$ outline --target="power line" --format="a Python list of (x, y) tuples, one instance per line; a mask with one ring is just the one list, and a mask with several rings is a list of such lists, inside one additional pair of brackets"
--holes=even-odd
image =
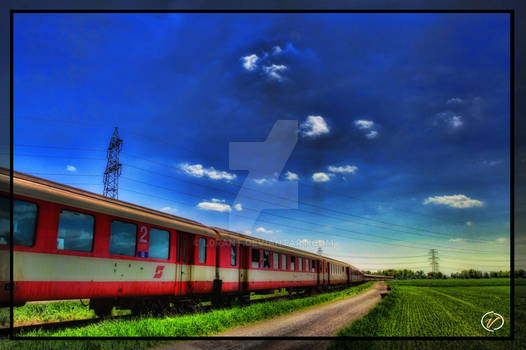
[[(190, 151), (191, 153), (195, 153), (195, 149), (191, 149), (185, 146), (172, 143), (165, 140), (128, 130), (130, 134), (158, 143), (162, 143), (167, 145), (174, 146)], [(74, 121), (69, 120), (67, 121), (29, 116), (21, 116), (24, 118), (44, 121), (49, 122), (63, 123), (80, 125), (84, 125), (92, 127), (97, 127), (104, 126), (104, 124), (96, 123), (89, 123)], [(362, 201), (367, 202), (371, 202), (384, 203), (380, 201), (375, 201), (368, 199), (364, 199), (359, 197), (353, 196), (339, 192), (329, 190), (325, 188), (325, 192), (331, 193), (348, 198)], [(421, 213), (416, 213), (407, 209), (403, 210), (395, 208), (391, 208), (397, 211), (428, 217), (433, 219), (437, 221), (443, 221), (438, 218)], [(434, 233), (438, 233), (435, 231), (433, 231), (422, 228), (410, 228), (412, 229), (427, 232)], [(378, 221), (378, 222), (386, 224), (409, 228), (408, 226), (395, 224), (386, 223)], [(313, 186), (308, 184), (303, 181), (300, 182), (307, 187), (316, 188)], [(369, 218), (363, 218), (361, 219), (369, 220)], [(147, 161), (151, 161), (150, 159), (146, 159)], [(201, 152), (197, 152), (201, 154)], [(251, 189), (244, 187), (247, 189)]]
[[(341, 231), (363, 235), (375, 237), (390, 240), (405, 242), (412, 244), (414, 244), (413, 242), (401, 239), (388, 237), (374, 234), (370, 233), (366, 233), (343, 228), (335, 227), (328, 226), (328, 227)], [(135, 182), (136, 182), (145, 184), (149, 186), (155, 187), (177, 193), (197, 198), (202, 198), (201, 196), (191, 193), (174, 190), (170, 188), (162, 186), (150, 184), (150, 183), (133, 179), (125, 176), (122, 177)], [(295, 218), (291, 218), (277, 214), (267, 212), (264, 214), (294, 221), (301, 222), (316, 226), (320, 226), (320, 224), (308, 221)], [(483, 252), (488, 253), (488, 251), (448, 247), (440, 245), (436, 245), (447, 249), (452, 250), (456, 250), (472, 252)], [(247, 210), (256, 211), (255, 209), (249, 208), (243, 208)], [(229, 215), (233, 215), (232, 213)]]
[[(194, 185), (219, 191), (247, 198), (261, 202), (263, 202), (289, 209), (289, 207), (283, 204), (262, 199), (242, 194), (238, 194), (234, 192), (208, 185), (185, 179), (181, 179), (167, 174), (157, 172), (128, 164), (125, 165), (129, 168), (132, 168), (146, 172), (150, 174), (156, 174), (165, 177), (171, 178), (181, 182), (189, 183)], [(380, 228), (386, 230), (430, 238), (429, 235), (425, 235), (421, 233), (404, 231), (386, 227), (361, 222), (353, 221), (317, 212), (308, 211), (300, 208), (296, 209), (297, 210), (308, 214), (321, 216), (342, 221), (346, 223), (352, 223), (371, 227)], [(297, 202), (305, 205), (324, 210), (338, 213), (338, 214), (361, 218), (372, 221), (376, 221), (376, 220), (342, 212), (300, 201), (296, 201), (286, 197), (272, 196), (296, 203)], [(477, 239), (470, 239), (466, 238), (466, 240), (481, 242), (490, 242), (492, 241)], [(436, 236), (440, 234), (433, 234)], [(450, 237), (456, 237), (455, 235)]]
[[(292, 200), (289, 198), (277, 196), (257, 189), (244, 186), (245, 189), (257, 192), (274, 197), (296, 203), (299, 203), (319, 209), (330, 211), (340, 214), (359, 218), (365, 220), (381, 223), (381, 224), (401, 227), (412, 230), (427, 232), (435, 236), (457, 237), (460, 234), (449, 234), (432, 230), (404, 225), (396, 224), (357, 215), (338, 211), (313, 204), (297, 200)], [(125, 155), (163, 166), (179, 170), (179, 169), (168, 164), (156, 161), (136, 155), (131, 154), (124, 152)], [(353, 223), (386, 229), (391, 231), (412, 234), (417, 234), (426, 237), (430, 236), (417, 233), (410, 233), (405, 231), (395, 230), (391, 228), (387, 228), (380, 226), (350, 221), (348, 221)], [(93, 150), (85, 148), (61, 147), (49, 146), (42, 146), (20, 145), (24, 147), (69, 149), (90, 150)], [(484, 242), (492, 242), (488, 240), (469, 238), (465, 238), (465, 240)], [(204, 187), (205, 185), (185, 180), (178, 179), (170, 176), (178, 181), (183, 181)], [(227, 181), (221, 181), (231, 186), (240, 187), (242, 185), (231, 183)], [(281, 204), (262, 200), (252, 197), (247, 197), (250, 198), (266, 202), (276, 205), (280, 205)], [(229, 193), (233, 193), (211, 186), (206, 186), (207, 187)], [(326, 192), (341, 194), (337, 192), (326, 190)], [(325, 215), (324, 216), (336, 219), (340, 219), (338, 218)], [(311, 214), (318, 215), (318, 213), (306, 212)], [(157, 173), (160, 175), (167, 176), (169, 175)], [(140, 170), (145, 170), (140, 168), (134, 167)], [(149, 172), (156, 173), (150, 170), (147, 170)], [(303, 182), (300, 183), (309, 186)], [(352, 196), (348, 196), (346, 197), (353, 198)], [(283, 208), (287, 206), (281, 205)]]
[[(361, 232), (349, 230), (339, 228), (335, 228), (347, 232), (354, 233), (362, 235), (367, 235), (381, 238), (389, 240), (396, 240), (413, 244), (415, 243), (408, 241), (399, 239), (395, 239), (388, 237), (377, 235), (372, 234), (368, 234)], [(446, 247), (446, 249), (453, 250), (459, 250), (477, 252), (486, 252), (488, 251), (473, 250), (469, 249), (455, 248)], [(152, 185), (145, 182), (141, 182), (147, 185), (157, 187), (180, 193), (182, 192), (173, 190), (165, 187)], [(267, 213), (267, 214), (291, 220), (299, 221), (297, 219), (285, 217), (280, 215), (276, 214)], [(300, 222), (304, 222), (313, 225), (318, 225), (318, 223), (314, 223), (303, 220), (299, 220)], [(183, 193), (183, 194), (195, 197), (199, 197), (194, 194)], [(421, 247), (409, 246), (405, 246), (411, 248), (419, 248)], [(146, 169), (142, 169), (137, 167), (134, 167), (142, 170), (147, 171)], [(128, 177), (132, 181), (138, 181)], [(319, 213), (307, 212), (313, 214), (317, 214)], [(339, 235), (332, 234), (332, 235), (339, 236)], [(271, 222), (275, 225), (276, 223)], [(130, 166), (133, 167), (135, 166)], [(200, 185), (202, 184), (197, 184)]]
[[(380, 223), (386, 225), (396, 226), (417, 231), (423, 231), (439, 236), (456, 237), (460, 235), (456, 234), (451, 234), (420, 228), (386, 222), (362, 216), (339, 211), (303, 201), (295, 200), (285, 197), (277, 196), (261, 190), (245, 186), (243, 186), (244, 189), (260, 193), (291, 202), (303, 204), (314, 208), (328, 211), (343, 215), (360, 218), (360, 219)], [(144, 158), (140, 156), (130, 154), (125, 152), (125, 155), (163, 166), (179, 170), (179, 168), (161, 162), (153, 161), (150, 159)], [(225, 192), (225, 190), (216, 188), (216, 187), (200, 184), (186, 180), (176, 179), (179, 181), (189, 182), (204, 187), (210, 187)], [(234, 186), (240, 188), (242, 187), (241, 185), (232, 183), (220, 179), (218, 180), (230, 186)], [(464, 238), (468, 240), (484, 242), (490, 242), (486, 240)], [(388, 230), (406, 233), (408, 232), (390, 229)], [(175, 177), (164, 174), (156, 173), (163, 176)], [(265, 201), (275, 205), (279, 205), (278, 203)], [(363, 224), (363, 223), (354, 222), (354, 223)], [(153, 171), (149, 170), (149, 172), (154, 173)], [(426, 237), (426, 235), (418, 234)], [(377, 227), (373, 225), (368, 226)], [(140, 170), (144, 170), (137, 167)], [(231, 191), (226, 193), (232, 193)], [(253, 198), (252, 196), (247, 198)], [(288, 208), (288, 207), (281, 205), (282, 206)]]
[[(374, 241), (361, 238), (354, 238), (346, 236), (333, 233), (329, 233), (324, 231), (319, 231), (304, 229), (302, 228), (303, 231), (307, 231), (331, 236), (340, 237), (347, 239), (354, 240), (365, 241), (374, 243), (379, 244), (383, 244), (406, 247), (413, 249), (427, 249), (427, 248), (416, 246), (411, 246), (393, 243), (385, 242)], [(127, 191), (132, 192), (146, 196), (150, 197), (154, 197), (165, 200), (174, 202), (193, 207), (185, 202), (178, 201), (164, 197), (156, 196), (149, 194), (142, 193), (131, 189), (126, 189)], [(270, 221), (266, 221), (262, 219), (258, 219), (258, 221), (280, 226), (291, 228), (296, 230), (300, 229), (296, 226), (287, 225), (282, 223), (277, 223)], [(250, 217), (245, 216), (234, 213), (230, 213), (230, 215), (251, 219)], [(461, 248), (449, 248), (445, 247), (444, 250), (450, 250), (454, 249), (461, 250), (466, 250)], [(352, 231), (351, 232), (363, 235), (364, 234), (360, 232)], [(196, 196), (192, 194), (188, 194), (184, 193), (184, 195), (187, 195), (195, 197)], [(180, 193), (180, 192), (166, 188), (167, 190)], [(488, 253), (485, 251), (474, 251), (477, 252)], [(159, 186), (151, 185), (150, 186), (158, 187)], [(315, 226), (319, 226), (317, 222)], [(385, 237), (379, 236), (382, 238), (387, 238)], [(412, 244), (412, 242), (407, 242)]]

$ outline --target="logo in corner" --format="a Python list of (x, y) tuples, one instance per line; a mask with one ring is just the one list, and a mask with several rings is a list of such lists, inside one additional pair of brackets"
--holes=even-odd
[(501, 328), (504, 324), (504, 317), (499, 314), (492, 311), (488, 312), (482, 316), (481, 320), (481, 324), (484, 329), (489, 332), (493, 332)]

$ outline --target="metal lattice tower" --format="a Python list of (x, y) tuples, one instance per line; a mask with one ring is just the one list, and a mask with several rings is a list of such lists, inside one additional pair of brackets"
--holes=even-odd
[(430, 249), (429, 252), (429, 258), (432, 270), (433, 275), (437, 273), (439, 269), (438, 259), (438, 250), (436, 249)]
[(109, 144), (107, 151), (107, 165), (104, 174), (104, 190), (103, 195), (109, 197), (117, 199), (118, 197), (118, 179), (121, 174), (122, 165), (119, 161), (119, 155), (122, 150), (122, 144), (123, 140), (119, 136), (118, 129), (116, 126), (115, 128)]

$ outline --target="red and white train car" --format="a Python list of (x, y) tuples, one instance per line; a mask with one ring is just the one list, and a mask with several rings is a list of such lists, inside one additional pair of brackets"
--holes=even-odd
[[(114, 306), (141, 311), (147, 306), (164, 308), (171, 302), (209, 298), (213, 300), (223, 300), (233, 295), (246, 297), (253, 291), (268, 291), (281, 288), (310, 290), (349, 284), (368, 279), (359, 270), (344, 262), (218, 228), (209, 227), (194, 221), (99, 195), (25, 174), (15, 172), (13, 225), (14, 245), (14, 304), (22, 304), (28, 301), (89, 298), (91, 307), (99, 314), (108, 314)], [(0, 306), (9, 305), (9, 245), (10, 229), (9, 172), (4, 169), (0, 171)]]

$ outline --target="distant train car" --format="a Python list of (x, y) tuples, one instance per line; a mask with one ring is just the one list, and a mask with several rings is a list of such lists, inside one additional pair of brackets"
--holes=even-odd
[[(99, 315), (109, 314), (114, 306), (131, 309), (137, 313), (151, 308), (164, 309), (171, 303), (181, 303), (207, 299), (215, 301), (227, 300), (233, 296), (249, 297), (251, 291), (266, 292), (281, 288), (307, 291), (328, 289), (376, 278), (371, 275), (366, 275), (347, 263), (308, 252), (218, 228), (209, 227), (197, 222), (28, 175), (15, 172), (13, 225), (14, 245), (14, 304), (22, 304), (28, 301), (90, 298), (90, 306)], [(9, 305), (9, 298), (9, 173), (5, 168), (0, 170), (0, 306)]]

